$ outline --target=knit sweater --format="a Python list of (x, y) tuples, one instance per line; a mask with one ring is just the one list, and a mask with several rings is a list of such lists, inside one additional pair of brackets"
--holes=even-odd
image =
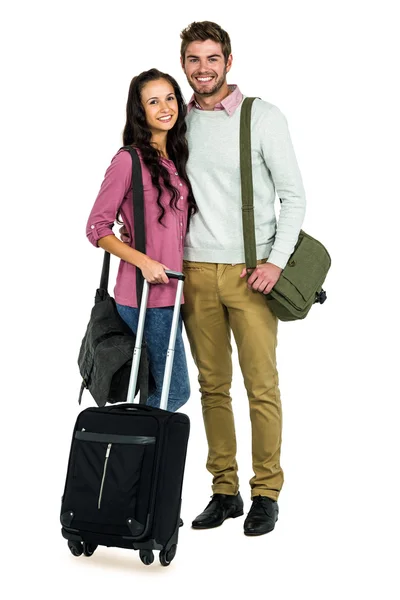
[[(243, 239), (239, 145), (240, 105), (230, 117), (226, 111), (210, 111), (193, 108), (187, 116), (189, 155), (187, 169), (199, 211), (191, 219), (190, 229), (185, 241), (184, 258), (190, 261), (236, 264), (245, 262)], [(302, 181), (285, 117), (277, 107), (257, 98), (253, 103), (251, 125), (255, 228), (256, 233), (257, 259), (267, 258), (269, 262), (284, 268), (297, 240), (305, 214), (305, 195)], [(275, 202), (276, 196), (282, 200), (278, 224), (275, 213)]]

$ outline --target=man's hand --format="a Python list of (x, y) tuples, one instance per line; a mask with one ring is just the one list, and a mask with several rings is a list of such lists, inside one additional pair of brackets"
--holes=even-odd
[[(247, 288), (267, 294), (271, 291), (278, 280), (282, 271), (281, 268), (271, 263), (264, 263), (258, 265), (251, 274), (247, 282)], [(241, 279), (247, 276), (246, 268), (245, 267), (240, 275)]]
[(127, 229), (125, 225), (122, 225), (122, 226), (119, 230), (121, 241), (125, 243), (129, 243), (130, 241), (130, 237)]

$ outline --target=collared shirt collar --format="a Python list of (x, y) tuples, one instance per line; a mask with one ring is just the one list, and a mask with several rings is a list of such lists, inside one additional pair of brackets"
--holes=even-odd
[[(228, 86), (230, 94), (214, 107), (213, 110), (225, 110), (230, 117), (233, 114), (242, 101), (243, 95), (240, 91), (238, 86), (234, 84)], [(195, 95), (193, 94), (187, 106), (187, 110), (188, 114), (194, 107), (198, 109), (203, 110), (196, 100)]]

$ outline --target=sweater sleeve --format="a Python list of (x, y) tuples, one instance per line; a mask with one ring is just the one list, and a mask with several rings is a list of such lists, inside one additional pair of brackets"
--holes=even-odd
[(306, 203), (305, 194), (302, 179), (292, 144), (286, 118), (276, 106), (271, 105), (265, 115), (260, 133), (261, 137), (261, 149), (265, 163), (271, 174), (277, 195), (281, 201), (281, 206), (274, 243), (267, 261), (280, 267), (284, 268), (295, 246), (304, 219)]
[(130, 188), (132, 173), (132, 164), (130, 154), (125, 151), (120, 151), (113, 158), (110, 165), (107, 170), (99, 192), (88, 219), (86, 227), (86, 234), (89, 240), (94, 246), (98, 246), (98, 240), (113, 233), (112, 230), (116, 217), (122, 203)]

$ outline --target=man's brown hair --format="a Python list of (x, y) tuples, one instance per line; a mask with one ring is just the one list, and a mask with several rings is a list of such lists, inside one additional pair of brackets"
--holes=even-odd
[(182, 62), (184, 65), (185, 57), (185, 53), (188, 46), (191, 42), (200, 41), (205, 41), (209, 39), (215, 42), (220, 43), (225, 61), (226, 64), (231, 53), (231, 45), (230, 38), (227, 32), (221, 28), (218, 24), (210, 21), (204, 21), (202, 22), (193, 22), (181, 32), (180, 36), (182, 41), (181, 44), (181, 54)]

